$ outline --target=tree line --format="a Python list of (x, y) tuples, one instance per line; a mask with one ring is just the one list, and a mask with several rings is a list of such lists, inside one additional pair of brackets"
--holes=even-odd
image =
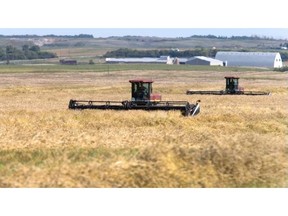
[(158, 57), (162, 56), (179, 57), (185, 57), (200, 56), (215, 57), (217, 51), (214, 49), (206, 49), (200, 48), (202, 49), (188, 50), (181, 51), (171, 50), (138, 50), (125, 48), (121, 48), (113, 51), (108, 51), (107, 53), (102, 56), (106, 58), (113, 57), (117, 58), (124, 57)]
[(54, 53), (49, 52), (45, 51), (41, 51), (39, 46), (35, 45), (31, 46), (27, 45), (23, 45), (22, 48), (23, 49), (17, 49), (17, 48), (10, 45), (9, 45), (4, 48), (0, 48), (0, 60), (4, 61), (6, 60), (8, 64), (10, 60), (27, 60), (38, 59), (55, 58), (58, 56)]
[(288, 52), (282, 51), (284, 52), (279, 52), (281, 56), (282, 61), (287, 61), (288, 59)]
[(210, 34), (206, 35), (193, 35), (186, 37), (165, 37), (145, 36), (135, 36), (131, 35), (121, 36), (111, 36), (107, 38), (112, 38), (120, 40), (137, 41), (151, 40), (154, 41), (174, 41), (185, 40), (194, 38), (201, 39), (218, 39), (237, 40), (277, 40), (272, 37), (264, 36), (250, 35), (252, 36), (218, 36)]
[(229, 36), (231, 37), (227, 36), (217, 36), (209, 34), (210, 35), (193, 35), (189, 37), (192, 38), (200, 38), (217, 39), (224, 39), (241, 40), (256, 40), (263, 39), (270, 40), (274, 40), (274, 38), (273, 37), (269, 37), (265, 36), (261, 37), (256, 35), (248, 36)]

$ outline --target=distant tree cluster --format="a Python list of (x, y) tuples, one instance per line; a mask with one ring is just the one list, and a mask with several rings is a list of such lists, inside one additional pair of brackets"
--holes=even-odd
[(280, 68), (274, 68), (274, 72), (275, 71), (283, 72), (288, 71), (288, 66), (284, 66)]
[(30, 47), (27, 45), (22, 46), (22, 50), (18, 49), (17, 48), (10, 45), (8, 46), (5, 47), (7, 48), (0, 48), (0, 60), (5, 61), (6, 59), (8, 64), (10, 60), (24, 60), (28, 59), (29, 60), (35, 59), (39, 59), (54, 58), (58, 56), (54, 53), (44, 51), (40, 51), (40, 47), (36, 45), (34, 45)]
[(224, 36), (207, 35), (193, 35), (189, 37), (192, 38), (201, 38), (218, 39), (225, 39), (242, 40), (257, 40), (261, 39), (270, 40), (274, 40), (274, 38), (273, 37), (269, 37), (265, 36), (261, 37), (256, 35), (248, 36), (230, 36), (232, 37)]
[(282, 61), (287, 61), (288, 59), (288, 52), (282, 51), (284, 52), (280, 52), (281, 57)]
[(186, 39), (197, 38), (201, 39), (205, 38), (210, 39), (219, 39), (246, 40), (258, 40), (262, 39), (269, 40), (275, 40), (273, 37), (261, 36), (254, 35), (250, 36), (219, 36), (208, 34), (210, 35), (194, 35), (187, 37), (166, 38), (158, 37), (140, 36), (134, 36), (130, 35), (119, 37), (121, 36), (112, 36), (109, 38), (114, 38), (119, 40), (136, 41), (160, 41), (174, 41)]
[(162, 56), (179, 57), (185, 57), (202, 56), (215, 57), (217, 51), (214, 49), (206, 49), (200, 48), (202, 49), (188, 50), (181, 51), (169, 50), (135, 50), (126, 48), (122, 48), (116, 50), (107, 52), (103, 57), (107, 58), (112, 57), (118, 58), (125, 57), (158, 57)]

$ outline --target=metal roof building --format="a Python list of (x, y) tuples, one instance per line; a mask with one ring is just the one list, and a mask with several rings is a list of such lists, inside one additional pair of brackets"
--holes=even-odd
[(189, 58), (185, 63), (185, 64), (194, 65), (202, 65), (219, 66), (223, 66), (223, 61), (218, 60), (216, 59), (203, 56), (194, 56), (196, 57)]
[(221, 51), (216, 54), (215, 58), (224, 62), (226, 66), (236, 66), (261, 67), (278, 68), (283, 66), (281, 57), (280, 53), (266, 52), (227, 52)]
[(151, 58), (147, 57), (139, 58), (107, 58), (105, 59), (106, 63), (152, 63), (169, 64), (173, 64), (173, 59), (168, 56), (161, 56), (158, 58)]

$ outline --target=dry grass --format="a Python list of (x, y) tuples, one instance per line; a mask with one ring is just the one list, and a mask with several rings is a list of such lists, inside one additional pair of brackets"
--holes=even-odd
[[(240, 83), (247, 90), (255, 90), (272, 91), (272, 96), (226, 96), (184, 95), (187, 89), (219, 90), (224, 88), (224, 76), (233, 74), (218, 72), (168, 71), (124, 72), (109, 73), (62, 73), (50, 75), (38, 73), (10, 74), (1, 74), (0, 89), (0, 187), (288, 187), (287, 175), (288, 167), (287, 161), (288, 95), (286, 73), (268, 72), (238, 72)], [(191, 102), (201, 99), (201, 113), (194, 118), (181, 117), (180, 112), (111, 111), (92, 110), (72, 111), (67, 109), (69, 99), (125, 100), (130, 98), (130, 86), (127, 80), (134, 77), (155, 78), (154, 91), (161, 93), (164, 100), (187, 100)]]

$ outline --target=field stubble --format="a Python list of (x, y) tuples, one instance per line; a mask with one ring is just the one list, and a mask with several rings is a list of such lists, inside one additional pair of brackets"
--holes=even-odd
[[(239, 72), (241, 85), (247, 90), (272, 91), (272, 96), (224, 96), (184, 95), (187, 89), (220, 90), (224, 88), (224, 76), (230, 74), (208, 72), (178, 71), (128, 71), (111, 73), (62, 73), (50, 75), (38, 73), (32, 74), (1, 74), (0, 89), (0, 187), (284, 187), (288, 187), (287, 174), (287, 129), (288, 125), (287, 74), (274, 72)], [(130, 99), (130, 87), (128, 80), (136, 77), (155, 78), (154, 91), (162, 94), (163, 100), (186, 100), (192, 103), (201, 98), (201, 113), (193, 118), (182, 117), (179, 112), (114, 111), (88, 110), (82, 111), (72, 111), (67, 109), (68, 102), (71, 98), (78, 99), (121, 100)]]

